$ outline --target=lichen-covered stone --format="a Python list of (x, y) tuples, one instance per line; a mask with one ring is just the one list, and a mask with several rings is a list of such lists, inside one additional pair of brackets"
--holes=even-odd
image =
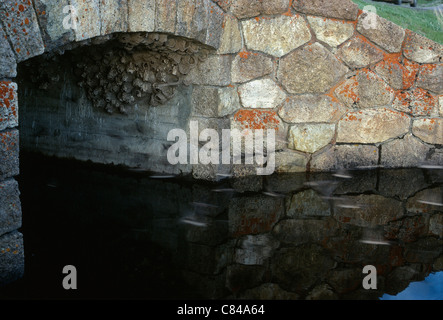
[(0, 82), (0, 131), (8, 128), (12, 128), (18, 126), (18, 112), (17, 89), (17, 84), (12, 82)]
[(249, 52), (240, 52), (234, 59), (232, 63), (231, 72), (232, 82), (238, 83), (242, 83), (270, 74), (273, 70), (274, 65), (271, 58), (262, 54)]
[[(20, 194), (17, 181), (13, 179), (9, 179), (0, 183), (0, 199), (3, 199), (0, 202), (0, 236), (6, 233), (11, 232), (20, 228), (22, 224), (22, 216), (20, 200)], [(0, 246), (0, 250), (2, 249)]]
[(341, 19), (350, 20), (356, 20), (357, 18), (359, 8), (356, 4), (349, 0), (330, 0), (326, 1), (322, 0), (296, 0), (298, 1), (293, 1), (292, 5), (295, 10), (305, 13), (324, 17)]
[(44, 46), (35, 11), (31, 2), (30, 1), (22, 2), (10, 0), (6, 0), (1, 2), (0, 3), (0, 16), (4, 30), (12, 44), (12, 48), (16, 56), (18, 62), (22, 61), (41, 54), (44, 52)]
[(418, 87), (426, 89), (431, 91), (437, 94), (443, 94), (443, 64), (438, 64), (434, 65), (422, 65), (417, 79), (416, 84)]
[(319, 43), (315, 43), (296, 50), (281, 59), (278, 71), (278, 78), (286, 89), (291, 93), (325, 93), (337, 83), (348, 72), (348, 68), (338, 61), (336, 57), (323, 46)]
[(365, 109), (365, 110), (353, 112), (349, 112), (344, 118), (339, 121), (337, 132), (337, 142), (350, 143), (378, 143), (403, 135), (409, 131), (410, 122), (410, 118), (402, 113), (386, 109)]
[(0, 78), (12, 78), (16, 77), (17, 73), (16, 68), (16, 59), (7, 39), (7, 36), (3, 30), (3, 29), (0, 25), (0, 55), (3, 59), (0, 59)]
[(346, 111), (346, 108), (339, 102), (326, 95), (315, 95), (308, 94), (304, 95), (300, 95), (286, 100), (283, 104), (279, 111), (280, 117), (285, 121), (291, 123), (327, 122), (331, 123), (339, 120)]
[(85, 40), (96, 37), (101, 35), (100, 12), (100, 0), (92, 0), (87, 2), (79, 0), (71, 0), (71, 5), (76, 9), (77, 20), (75, 32), (75, 40), (80, 41)]
[(0, 132), (0, 180), (1, 180), (15, 176), (19, 174), (19, 131), (15, 129), (2, 132)]
[(304, 152), (313, 153), (329, 144), (334, 136), (335, 134), (335, 124), (298, 124), (290, 127), (289, 133), (289, 143), (288, 148), (298, 150)]
[(437, 63), (443, 59), (443, 45), (440, 44), (428, 39), (425, 37), (414, 32), (408, 30), (407, 33), (404, 46), (403, 51), (404, 56), (413, 61), (420, 63)]
[(234, 17), (230, 15), (225, 15), (223, 22), (223, 29), (220, 42), (220, 46), (218, 49), (217, 53), (222, 54), (236, 53), (240, 51), (243, 47), (242, 42), (242, 38), (238, 20)]
[(397, 139), (382, 145), (381, 150), (381, 165), (386, 168), (411, 167), (415, 167), (420, 164), (425, 162), (427, 154), (431, 148), (426, 145), (416, 138), (411, 134), (408, 134), (401, 139)]
[(405, 59), (402, 61), (400, 61), (400, 57), (395, 57), (390, 59), (386, 59), (377, 64), (374, 69), (376, 73), (388, 83), (393, 89), (398, 90), (405, 90), (410, 88), (415, 83), (416, 77), (420, 67), (420, 65), (412, 61)]
[(246, 46), (250, 50), (255, 50), (264, 52), (277, 57), (280, 57), (306, 43), (312, 38), (308, 27), (303, 17), (299, 16), (280, 16), (273, 18), (259, 18), (242, 21), (243, 34)]
[(348, 79), (335, 89), (335, 93), (339, 100), (343, 102), (348, 107), (368, 108), (386, 106), (390, 105), (394, 97), (394, 91), (377, 75), (373, 72), (367, 69), (361, 69), (363, 70), (358, 70), (355, 76)]
[(230, 10), (230, 12), (240, 19), (255, 17), (262, 14), (267, 15), (274, 15), (281, 14), (287, 11), (289, 7), (289, 0), (273, 0), (269, 1), (255, 0), (224, 0), (216, 2), (226, 11)]
[(437, 98), (427, 91), (420, 88), (416, 88), (412, 90), (402, 91), (397, 91), (392, 106), (394, 109), (415, 116), (438, 116), (438, 103)]
[(19, 231), (14, 231), (0, 237), (0, 286), (11, 283), (23, 277), (25, 269), (24, 266), (25, 263), (24, 258), (24, 251), (23, 236)]
[(131, 0), (128, 4), (128, 32), (150, 32), (154, 31), (155, 27), (155, 12), (156, 0)]
[(308, 16), (307, 18), (311, 27), (314, 31), (317, 39), (328, 44), (329, 46), (334, 47), (338, 46), (347, 40), (353, 35), (354, 31), (354, 25), (351, 23), (330, 19), (326, 19), (321, 17)]
[(377, 165), (379, 156), (377, 147), (369, 145), (336, 145), (322, 152), (313, 155), (310, 167), (312, 171), (334, 171), (342, 169), (355, 169), (359, 167), (373, 167)]
[(375, 20), (370, 27), (366, 25), (365, 21), (364, 21), (369, 12), (363, 12), (359, 17), (357, 27), (357, 29), (361, 34), (381, 47), (391, 53), (400, 52), (402, 48), (402, 44), (405, 37), (405, 30), (399, 26), (394, 23), (379, 16), (373, 14), (373, 17)]
[(376, 47), (360, 36), (356, 36), (342, 46), (340, 48), (337, 52), (337, 57), (347, 64), (350, 68), (362, 68), (378, 62), (382, 60), (384, 56), (382, 51)]
[(223, 117), (237, 111), (241, 106), (236, 88), (229, 87), (223, 88), (219, 88), (198, 86), (193, 89), (191, 100), (192, 98), (192, 113), (197, 116), (218, 117)]
[(443, 119), (439, 118), (427, 118), (423, 119), (416, 119), (413, 121), (412, 132), (415, 136), (419, 138), (425, 142), (432, 144), (436, 144), (443, 145)]
[(248, 108), (273, 108), (277, 106), (286, 98), (286, 94), (284, 92), (273, 80), (269, 79), (262, 79), (260, 80), (255, 80), (241, 85), (238, 90), (243, 107)]

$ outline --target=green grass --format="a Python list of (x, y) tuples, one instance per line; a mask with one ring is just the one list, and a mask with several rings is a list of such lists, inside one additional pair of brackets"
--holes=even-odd
[[(428, 38), (436, 42), (443, 44), (443, 10), (438, 18), (437, 12), (433, 10), (419, 10), (411, 9), (408, 4), (404, 6), (399, 6), (384, 2), (377, 2), (365, 0), (351, 0), (358, 5), (360, 9), (367, 5), (373, 5), (377, 10), (377, 14), (382, 17), (395, 23), (403, 28), (411, 30)], [(443, 0), (418, 0), (418, 7), (435, 6), (442, 4)]]

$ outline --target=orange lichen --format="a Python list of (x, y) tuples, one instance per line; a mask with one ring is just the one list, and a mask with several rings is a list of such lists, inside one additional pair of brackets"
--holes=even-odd
[(278, 126), (280, 123), (279, 117), (275, 111), (263, 110), (239, 110), (234, 116), (234, 120), (241, 124), (242, 129), (250, 129), (254, 130), (265, 129), (273, 129), (278, 130)]

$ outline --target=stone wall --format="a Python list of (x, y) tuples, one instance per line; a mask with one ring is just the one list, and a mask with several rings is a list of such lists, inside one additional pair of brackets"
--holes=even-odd
[[(423, 164), (443, 165), (443, 99), (442, 66), (443, 46), (377, 16), (361, 11), (350, 0), (301, 0), (297, 1), (209, 0), (93, 0), (87, 1), (5, 0), (0, 3), (0, 137), (0, 182), (7, 195), (17, 195), (19, 190), (13, 179), (18, 173), (18, 133), (17, 64), (37, 56), (59, 54), (80, 46), (94, 46), (122, 33), (165, 34), (190, 39), (212, 49), (212, 53), (186, 74), (186, 81), (191, 97), (191, 114), (184, 120), (199, 120), (201, 127), (220, 129), (224, 128), (277, 129), (276, 172), (321, 171), (381, 165), (388, 168), (413, 167)], [(0, 200), (0, 225), (4, 226), (0, 242), (19, 228), (20, 205), (17, 196), (3, 196)], [(190, 168), (196, 178), (214, 179), (223, 167), (198, 165)], [(18, 271), (22, 266), (23, 255), (17, 250), (15, 263)], [(69, 4), (76, 13), (76, 19), (66, 19), (69, 11), (63, 11)], [(248, 173), (235, 167), (228, 169), (235, 175)], [(64, 29), (65, 22), (75, 23), (76, 29)], [(21, 247), (21, 235), (13, 236), (16, 246)], [(79, 154), (88, 142), (78, 145)]]

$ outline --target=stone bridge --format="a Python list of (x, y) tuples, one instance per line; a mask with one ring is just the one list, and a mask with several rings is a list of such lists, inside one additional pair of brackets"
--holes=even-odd
[(19, 175), (19, 125), (21, 148), (49, 155), (123, 165), (160, 172), (192, 174), (197, 179), (214, 180), (220, 172), (235, 176), (252, 174), (251, 165), (170, 165), (166, 162), (167, 132), (174, 127), (188, 130), (191, 119), (199, 122), (199, 129), (275, 129), (277, 133), (276, 172), (332, 171), (344, 168), (369, 167), (401, 168), (443, 164), (443, 46), (367, 11), (362, 11), (350, 0), (213, 0), (1, 0), (0, 5), (0, 251), (0, 284), (22, 277), (24, 256), (22, 235), (17, 231), (22, 224), (18, 182), (13, 178)]

